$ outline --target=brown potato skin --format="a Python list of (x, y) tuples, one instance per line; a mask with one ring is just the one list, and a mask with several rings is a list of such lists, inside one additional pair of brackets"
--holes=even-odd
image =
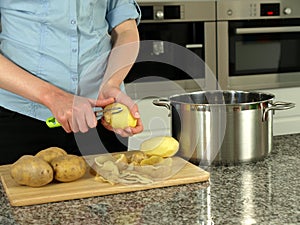
[(49, 163), (55, 158), (62, 155), (67, 155), (67, 152), (64, 150), (60, 148), (56, 147), (51, 147), (47, 148), (38, 152), (36, 155), (36, 156), (41, 158)]
[(59, 156), (51, 161), (51, 164), (54, 171), (54, 178), (58, 181), (65, 182), (69, 182), (74, 181), (82, 177), (86, 172), (87, 168), (85, 160), (81, 157), (75, 155), (69, 154), (67, 155)]
[(10, 173), (12, 177), (18, 184), (25, 185), (33, 187), (40, 187), (45, 185), (49, 183), (53, 180), (53, 170), (51, 166), (45, 161), (38, 157), (30, 155), (25, 155), (20, 158), (14, 163), (12, 165), (10, 171)]

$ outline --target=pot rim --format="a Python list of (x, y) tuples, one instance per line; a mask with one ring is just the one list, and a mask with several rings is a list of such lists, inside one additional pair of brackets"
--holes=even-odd
[[(267, 102), (272, 102), (275, 97), (275, 95), (271, 93), (256, 91), (252, 91), (232, 90), (208, 90), (206, 91), (196, 91), (187, 93), (177, 94), (169, 96), (169, 101), (172, 103), (187, 104), (191, 105), (212, 106), (239, 106), (246, 105), (259, 104)], [(171, 98), (177, 98), (183, 96), (187, 96), (199, 94), (204, 94), (206, 93), (222, 93), (237, 94), (235, 93), (242, 94), (254, 94), (258, 96), (266, 96), (261, 100), (253, 101), (249, 102), (229, 103), (196, 103), (186, 102), (178, 100), (174, 100)]]

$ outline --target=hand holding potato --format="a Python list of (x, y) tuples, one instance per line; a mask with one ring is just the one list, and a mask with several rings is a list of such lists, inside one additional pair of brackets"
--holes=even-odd
[[(111, 130), (115, 132), (124, 137), (128, 136), (132, 136), (133, 134), (141, 132), (143, 129), (142, 123), (140, 118), (137, 118), (133, 117), (132, 113), (127, 106), (121, 103), (112, 103), (104, 108), (104, 110), (107, 110), (104, 114), (103, 119), (104, 117), (102, 124), (109, 130)], [(114, 110), (108, 110), (113, 108), (121, 108), (122, 110), (123, 111), (117, 113), (116, 114)]]
[(100, 88), (100, 93), (98, 98), (101, 99), (109, 98), (114, 97), (115, 101), (123, 105), (127, 106), (128, 109), (132, 117), (137, 121), (135, 126), (129, 126), (122, 129), (123, 128), (113, 128), (110, 123), (106, 121), (103, 117), (101, 122), (106, 129), (113, 131), (123, 137), (127, 137), (139, 133), (143, 131), (143, 125), (140, 116), (137, 104), (128, 96), (123, 92), (120, 90), (119, 85), (117, 86), (112, 85), (107, 83), (108, 84), (106, 84)]
[[(107, 105), (104, 109), (104, 111), (107, 111), (104, 114), (104, 118), (107, 123), (111, 125), (112, 128), (117, 129), (124, 129), (128, 127), (136, 127), (137, 123), (137, 119), (132, 116), (130, 111), (129, 111), (128, 107), (120, 103), (113, 103), (109, 105)], [(117, 110), (111, 110), (115, 108), (120, 108), (123, 110), (119, 112), (114, 112)]]

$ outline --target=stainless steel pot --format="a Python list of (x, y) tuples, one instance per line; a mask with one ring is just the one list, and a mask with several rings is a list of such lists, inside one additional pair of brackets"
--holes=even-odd
[(171, 128), (172, 136), (178, 140), (180, 144), (179, 155), (196, 164), (202, 165), (235, 164), (242, 162), (256, 161), (264, 158), (272, 151), (273, 129), (273, 116), (274, 110), (283, 110), (293, 108), (296, 104), (284, 102), (273, 102), (275, 96), (271, 94), (256, 92), (232, 91), (200, 91), (198, 92), (188, 93), (170, 96), (168, 99), (157, 99), (153, 101), (153, 105), (163, 106), (169, 109), (172, 123)]

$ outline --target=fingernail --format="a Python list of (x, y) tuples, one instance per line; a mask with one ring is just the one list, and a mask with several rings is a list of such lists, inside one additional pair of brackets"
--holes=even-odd
[(124, 129), (126, 130), (125, 131), (128, 133), (132, 133), (130, 128), (128, 127)]
[(140, 116), (139, 112), (135, 112), (134, 117), (136, 118), (140, 118)]

